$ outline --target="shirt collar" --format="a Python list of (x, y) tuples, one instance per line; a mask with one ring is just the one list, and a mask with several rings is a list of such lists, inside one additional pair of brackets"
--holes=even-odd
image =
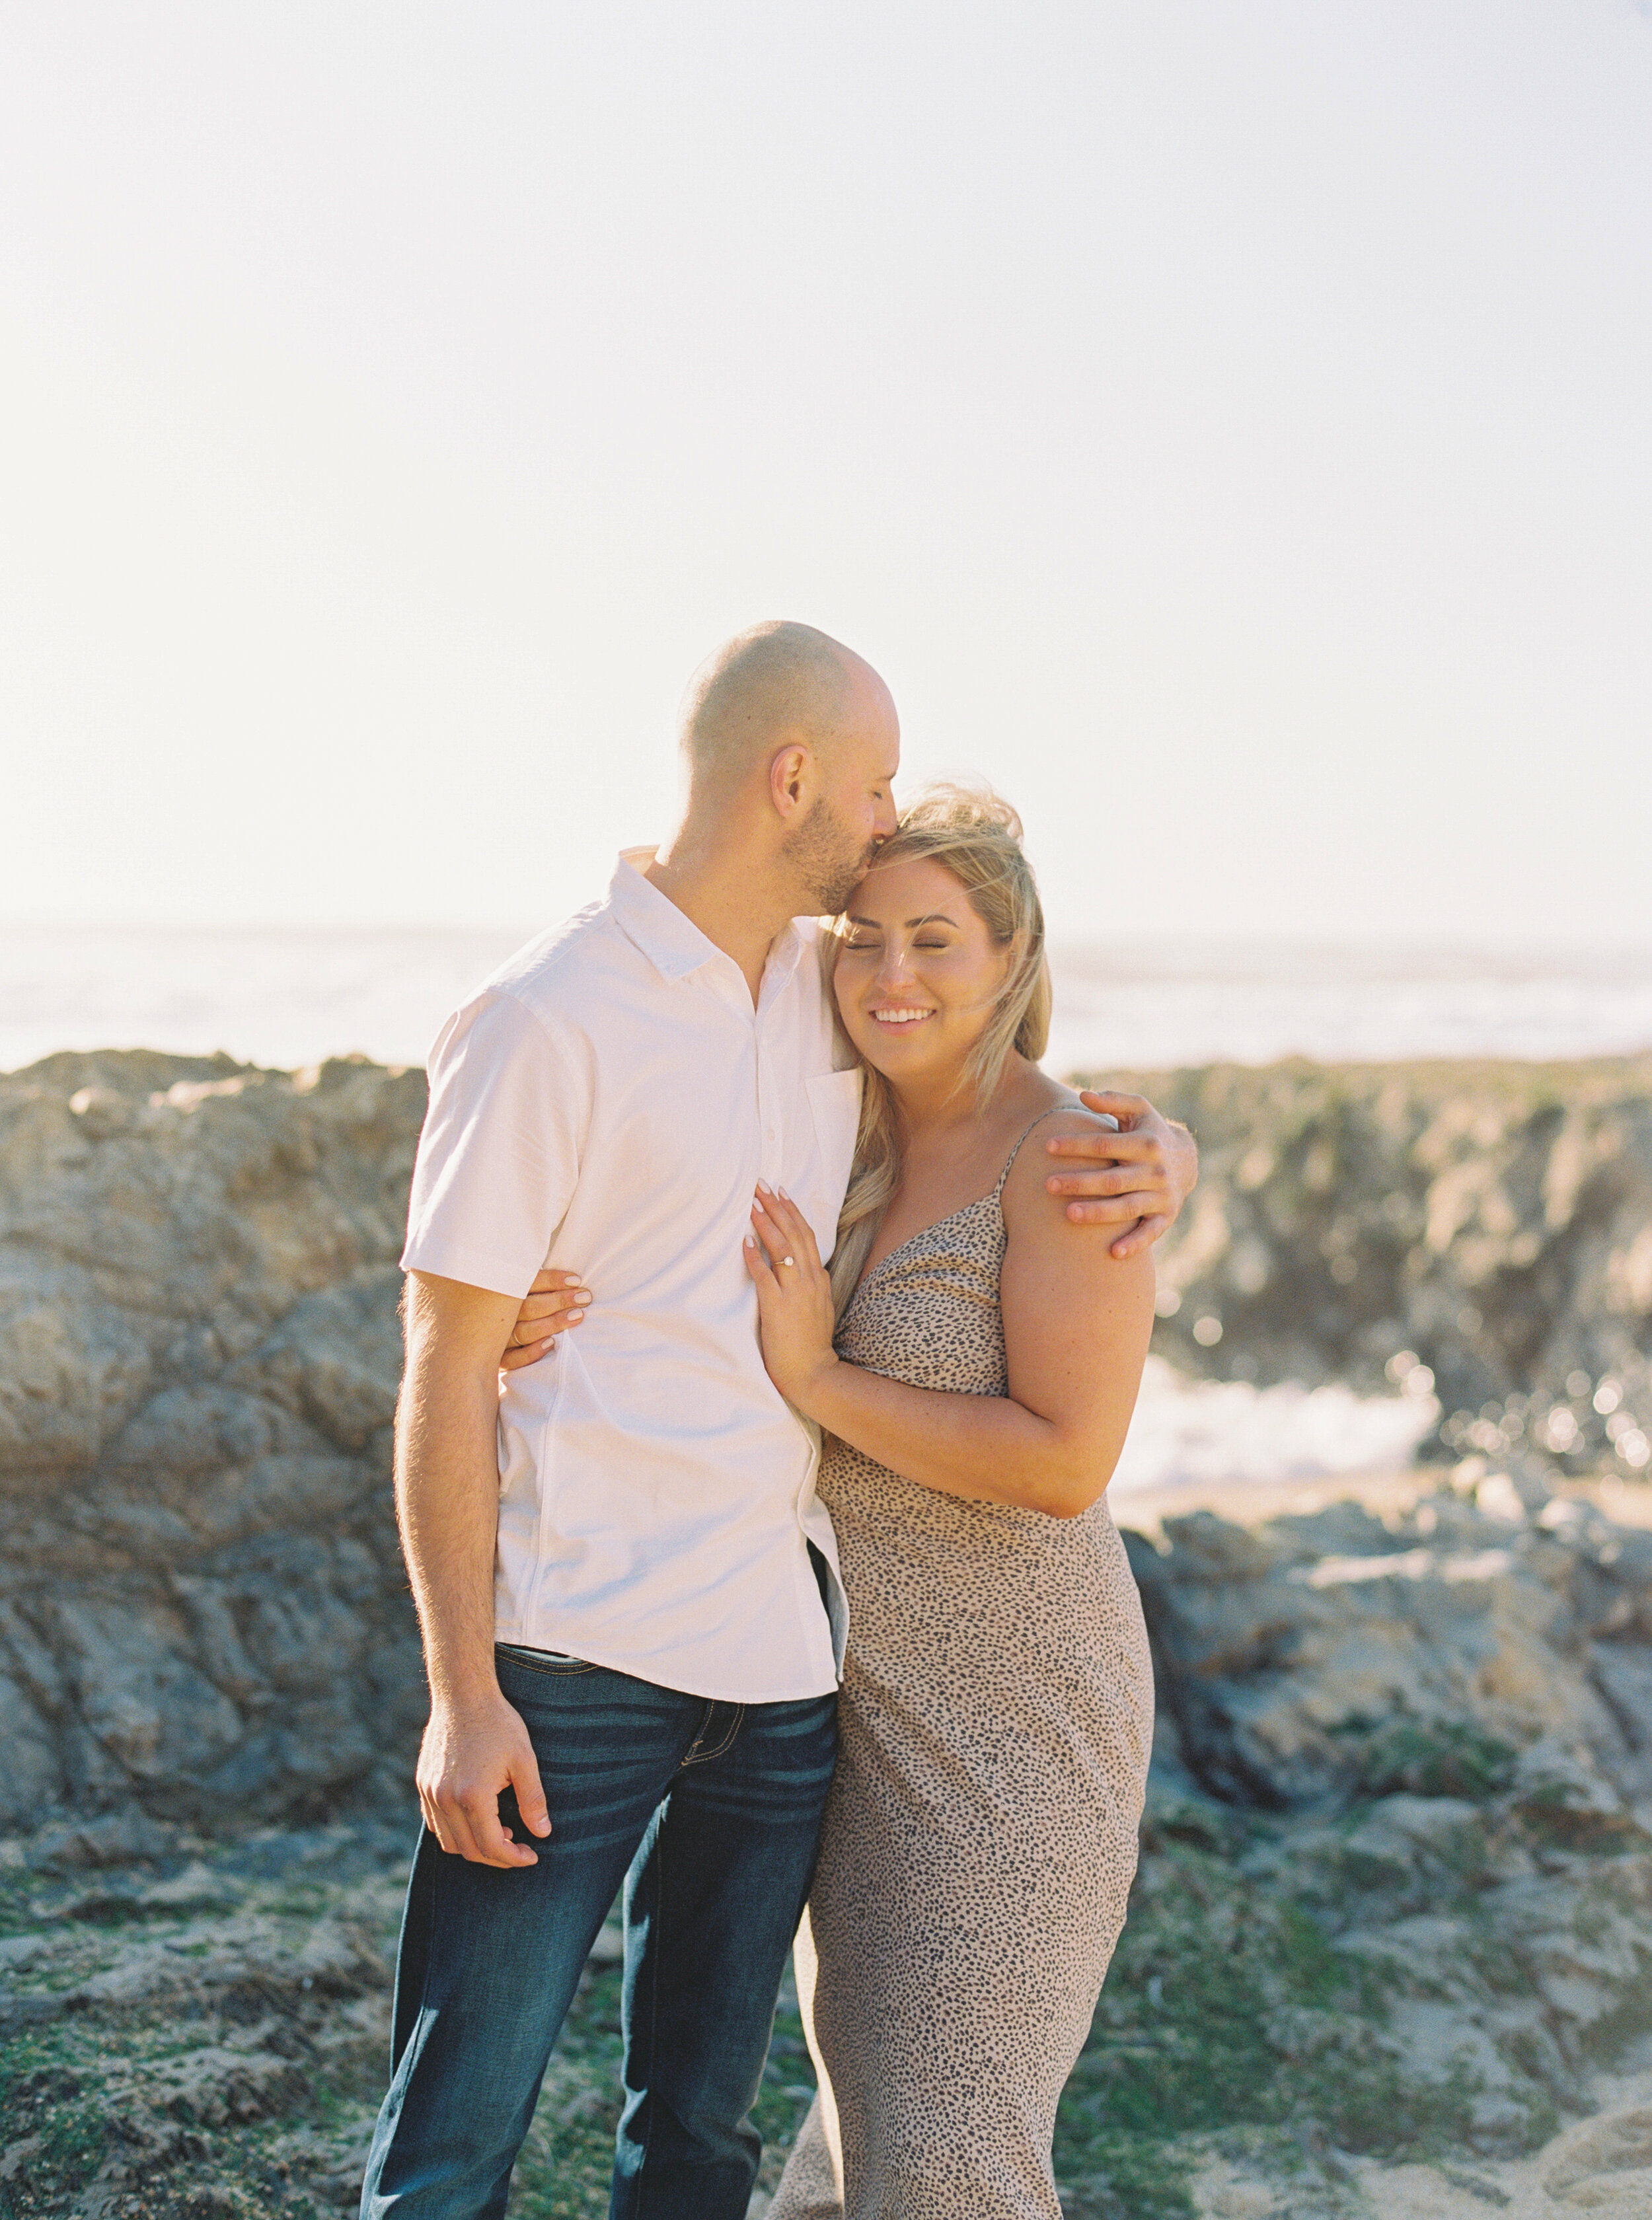
[(642, 846), (622, 851), (610, 885), (609, 901), (617, 921), (627, 934), (667, 981), (679, 980), (718, 957), (731, 960), (666, 896), (643, 875), (658, 853), (654, 846)]
[(792, 920), (771, 943), (766, 961), (764, 984), (769, 993), (777, 992), (790, 978), (796, 970), (808, 942), (808, 920)]
[[(717, 958), (732, 969), (734, 962), (644, 875), (658, 851), (653, 845), (622, 850), (609, 889), (609, 903), (620, 928), (667, 981), (676, 982)], [(797, 968), (816, 925), (813, 920), (790, 921), (771, 945), (765, 967), (762, 1000), (768, 1001), (786, 984)]]

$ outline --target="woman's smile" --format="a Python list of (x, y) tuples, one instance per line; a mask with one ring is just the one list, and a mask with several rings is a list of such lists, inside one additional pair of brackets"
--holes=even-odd
[(1004, 980), (1007, 962), (957, 876), (932, 858), (917, 857), (874, 867), (851, 897), (836, 960), (834, 987), (843, 1022), (857, 1050), (877, 1069), (895, 1042), (902, 1043), (899, 1068), (903, 1088), (916, 1084), (920, 1073), (931, 1073), (940, 1084), (949, 1071), (955, 1078), (989, 1019)]

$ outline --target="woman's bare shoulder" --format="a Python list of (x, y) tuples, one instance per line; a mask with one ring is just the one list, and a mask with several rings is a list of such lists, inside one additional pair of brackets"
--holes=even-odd
[(1109, 1135), (1118, 1132), (1117, 1121), (1112, 1117), (1088, 1110), (1073, 1090), (1062, 1087), (1057, 1099), (1052, 1102), (1028, 1138), (1021, 1154), (1031, 1149), (1040, 1157), (1045, 1153), (1044, 1144), (1050, 1138), (1083, 1133)]
[(1073, 1168), (1072, 1160), (1051, 1160), (1045, 1147), (1048, 1140), (1081, 1136), (1107, 1136), (1118, 1130), (1114, 1119), (1086, 1109), (1071, 1090), (1062, 1088), (1059, 1096), (1027, 1134), (1012, 1164), (1002, 1197), (1007, 1223), (1012, 1232), (1070, 1227), (1065, 1215), (1067, 1198), (1049, 1193), (1045, 1182), (1054, 1171)]
[(1111, 1116), (1091, 1111), (1082, 1101), (1076, 1089), (1062, 1083), (1052, 1083), (1055, 1098), (1052, 1104), (1052, 1114), (1067, 1117), (1076, 1120), (1087, 1129), (1099, 1128), (1109, 1132), (1117, 1130), (1117, 1121)]

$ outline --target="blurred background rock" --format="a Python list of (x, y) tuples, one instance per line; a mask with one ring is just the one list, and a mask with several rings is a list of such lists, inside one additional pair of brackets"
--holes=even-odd
[(1566, 1471), (1643, 1475), (1652, 1463), (1652, 1058), (1555, 1064), (1432, 1063), (1398, 1065), (1231, 1067), (1139, 1075), (1127, 1080), (1200, 1133), (1204, 1174), (1189, 1210), (1160, 1250), (1157, 1351), (1192, 1375), (1254, 1381), (1337, 1379), (1374, 1392), (1386, 1387), (1443, 1408), (1433, 1453), (1537, 1459)]

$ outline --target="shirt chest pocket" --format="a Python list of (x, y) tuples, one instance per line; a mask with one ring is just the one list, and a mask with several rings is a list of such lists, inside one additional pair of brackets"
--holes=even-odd
[(807, 1164), (800, 1168), (795, 1194), (814, 1232), (823, 1259), (828, 1257), (835, 1242), (837, 1222), (849, 1181), (859, 1121), (863, 1074), (858, 1068), (816, 1075), (807, 1082), (813, 1144)]

